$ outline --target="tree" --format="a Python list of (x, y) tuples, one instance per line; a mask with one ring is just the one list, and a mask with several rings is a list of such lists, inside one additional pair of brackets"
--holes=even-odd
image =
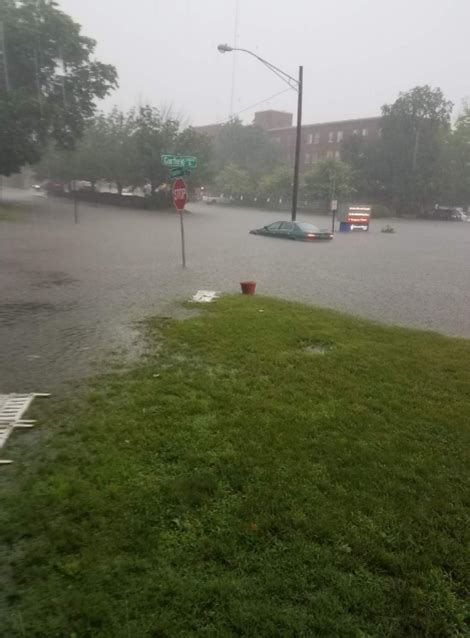
[(259, 182), (258, 193), (263, 197), (277, 200), (281, 199), (285, 201), (290, 200), (292, 196), (293, 180), (293, 174), (291, 169), (286, 167), (278, 167), (271, 173), (262, 177)]
[(353, 135), (344, 141), (342, 145), (341, 156), (343, 161), (351, 166), (354, 174), (354, 183), (358, 196), (366, 200), (381, 201), (386, 199), (385, 187), (383, 182), (384, 168), (384, 156), (382, 140), (371, 140), (366, 137), (358, 135)]
[(457, 119), (455, 127), (450, 140), (450, 189), (449, 196), (455, 205), (470, 205), (470, 104), (465, 104), (462, 112)]
[(219, 171), (229, 165), (233, 164), (249, 172), (255, 179), (272, 171), (281, 161), (281, 149), (278, 143), (271, 140), (262, 128), (252, 125), (244, 126), (239, 119), (233, 119), (221, 127), (215, 136), (213, 144), (213, 162), (215, 171)]
[(51, 147), (46, 151), (36, 169), (39, 176), (59, 178), (68, 181), (77, 179), (90, 181), (93, 185), (99, 180), (104, 179), (115, 183), (120, 194), (124, 185), (136, 185), (139, 181), (137, 158), (135, 140), (135, 112), (132, 110), (126, 113), (115, 108), (108, 114), (100, 114), (91, 120), (73, 151), (61, 150)]
[(355, 193), (354, 178), (353, 170), (350, 165), (342, 161), (332, 158), (327, 158), (316, 163), (312, 170), (308, 172), (304, 175), (304, 192), (307, 199), (311, 201), (320, 200), (328, 206), (332, 198), (343, 199), (349, 197)]
[(211, 165), (212, 149), (212, 141), (207, 135), (200, 133), (192, 127), (186, 127), (177, 137), (175, 150), (178, 155), (187, 155), (197, 157), (197, 167), (187, 180), (190, 185), (202, 185), (206, 183), (211, 179), (213, 174)]
[(388, 196), (399, 212), (406, 210), (416, 212), (436, 202), (440, 194), (446, 187), (447, 174), (446, 170), (447, 144), (450, 132), (450, 118), (453, 104), (447, 101), (439, 88), (433, 89), (428, 86), (422, 86), (405, 93), (401, 93), (395, 103), (382, 107), (382, 151), (383, 155), (382, 180)]
[(168, 169), (162, 165), (161, 154), (171, 154), (175, 152), (179, 126), (178, 120), (169, 113), (161, 113), (158, 108), (147, 105), (140, 108), (136, 117), (136, 130), (135, 135), (138, 169), (141, 182), (150, 181), (153, 190), (168, 180)]
[(17, 171), (26, 163), (33, 163), (38, 161), (48, 142), (52, 142), (62, 149), (73, 149), (96, 108), (96, 100), (105, 97), (117, 84), (116, 68), (93, 59), (95, 41), (82, 35), (80, 26), (58, 8), (57, 2), (41, 0), (2, 0), (0, 19), (3, 25), (4, 38), (0, 74), (0, 173), (7, 175)]
[(222, 193), (227, 196), (243, 196), (251, 194), (253, 191), (253, 182), (248, 171), (239, 167), (234, 164), (228, 164), (219, 174), (216, 178), (215, 183), (220, 193)]
[(198, 159), (198, 167), (195, 172), (194, 183), (201, 183), (201, 179), (207, 179), (210, 162), (211, 142), (207, 137), (190, 128), (179, 131), (179, 122), (169, 114), (147, 105), (137, 111), (133, 109), (126, 112), (115, 108), (108, 114), (99, 114), (90, 120), (81, 140), (77, 144), (74, 151), (64, 151), (50, 146), (37, 167), (37, 172), (40, 177), (53, 177), (65, 180), (84, 179), (94, 183), (102, 178), (115, 183), (120, 194), (124, 186), (138, 186), (150, 181), (154, 189), (168, 179), (168, 169), (162, 165), (161, 154), (174, 153), (186, 155), (196, 155)]

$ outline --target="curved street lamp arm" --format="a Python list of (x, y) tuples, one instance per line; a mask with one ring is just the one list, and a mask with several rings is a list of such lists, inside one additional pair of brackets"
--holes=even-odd
[(269, 69), (289, 86), (295, 90), (299, 90), (299, 81), (274, 65), (251, 51), (243, 48), (231, 48), (231, 50), (236, 51), (241, 51), (247, 53), (258, 60)]

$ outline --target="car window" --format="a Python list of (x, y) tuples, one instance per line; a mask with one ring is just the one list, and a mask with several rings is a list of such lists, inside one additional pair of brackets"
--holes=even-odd
[(266, 227), (270, 230), (279, 230), (280, 226), (281, 226), (281, 222), (276, 222)]
[(293, 224), (289, 222), (282, 222), (280, 226), (281, 231), (282, 230), (289, 231), (293, 229)]

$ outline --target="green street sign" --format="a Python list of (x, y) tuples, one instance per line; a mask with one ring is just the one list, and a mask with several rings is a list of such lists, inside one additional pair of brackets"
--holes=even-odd
[(163, 165), (170, 167), (189, 168), (197, 168), (197, 158), (192, 156), (184, 156), (166, 155), (162, 155), (161, 158)]
[(190, 171), (186, 169), (178, 167), (170, 169), (170, 176), (171, 178), (175, 178), (187, 176), (190, 176)]

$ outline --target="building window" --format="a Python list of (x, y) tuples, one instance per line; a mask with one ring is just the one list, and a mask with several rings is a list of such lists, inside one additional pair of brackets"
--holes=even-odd
[(337, 131), (337, 143), (342, 142), (343, 138), (343, 131)]
[(328, 141), (329, 143), (333, 143), (334, 141), (334, 133), (335, 132), (331, 131), (329, 133)]
[(363, 129), (362, 130), (362, 136), (365, 137), (368, 135), (368, 130), (369, 129), (365, 128)]
[(379, 128), (378, 133), (379, 137), (382, 137), (383, 132), (382, 128)]
[(307, 139), (307, 144), (311, 145), (313, 141), (313, 134), (311, 133), (309, 133)]
[(314, 152), (312, 155), (312, 164), (317, 162), (319, 158), (318, 152)]
[(353, 135), (356, 135), (356, 137), (359, 133), (358, 129), (354, 129), (353, 131)]
[(311, 157), (310, 153), (305, 153), (305, 164), (310, 164), (311, 161)]
[(328, 151), (327, 152), (326, 157), (329, 159), (334, 157), (334, 152), (330, 150)]
[(340, 152), (341, 151), (336, 151), (335, 154), (335, 159), (340, 160), (341, 155)]
[(314, 144), (319, 144), (320, 142), (320, 135), (319, 133), (315, 133), (314, 138)]

